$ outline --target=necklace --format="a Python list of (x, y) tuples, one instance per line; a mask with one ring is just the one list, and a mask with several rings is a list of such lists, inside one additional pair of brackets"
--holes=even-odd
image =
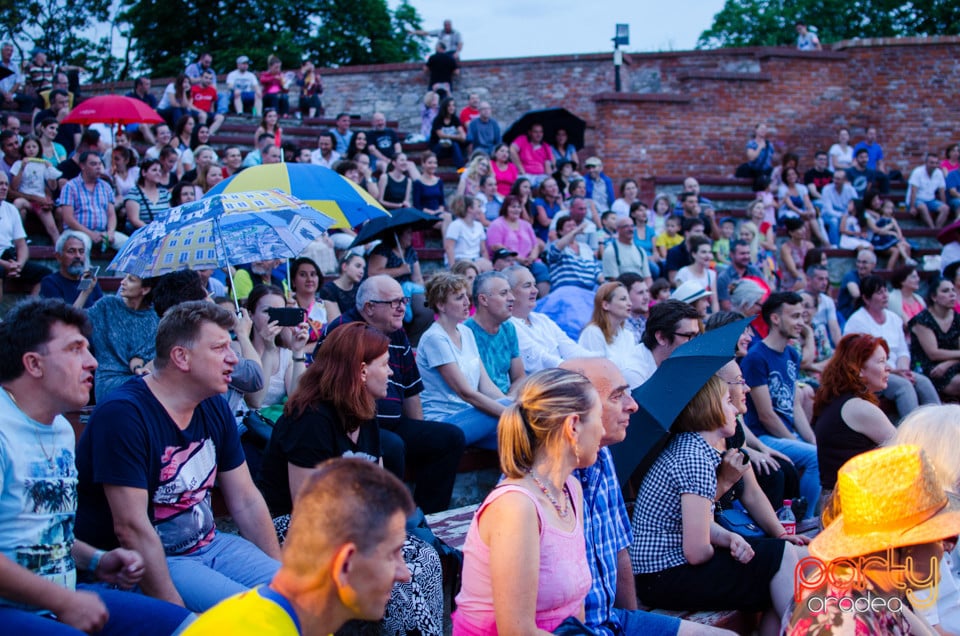
[[(47, 452), (40, 435), (39, 424), (36, 424), (33, 430), (39, 446), (50, 468), (54, 468), (55, 464), (53, 455)], [(17, 408), (23, 411), (12, 392), (4, 386), (4, 390)]]
[(547, 487), (537, 476), (531, 468), (528, 473), (539, 488), (551, 503), (561, 519), (566, 519), (569, 515), (569, 491), (566, 484), (563, 485), (562, 493), (564, 500), (564, 504), (562, 508), (557, 499)]

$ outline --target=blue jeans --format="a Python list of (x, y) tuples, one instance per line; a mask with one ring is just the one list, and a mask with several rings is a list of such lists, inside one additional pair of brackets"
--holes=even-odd
[[(193, 614), (181, 607), (136, 593), (112, 589), (99, 585), (78, 584), (77, 590), (96, 593), (104, 603), (109, 613), (109, 619), (102, 631), (97, 633), (103, 636), (169, 636), (177, 633), (196, 618)], [(85, 636), (84, 632), (59, 622), (48, 615), (7, 607), (0, 607), (0, 624), (5, 625), (4, 634), (27, 634), (45, 636)]]
[(197, 612), (202, 612), (231, 596), (261, 584), (268, 583), (279, 568), (279, 562), (266, 555), (259, 548), (239, 536), (217, 532), (213, 541), (206, 546), (187, 555), (167, 557), (167, 563), (171, 578), (188, 609)]
[[(483, 412), (476, 408), (471, 406), (449, 417), (449, 422), (463, 431), (467, 446), (473, 446), (484, 449), (496, 450), (498, 446), (497, 433), (499, 418), (495, 417)], [(504, 406), (510, 405), (512, 401), (507, 398), (503, 398), (497, 401)]]
[(681, 622), (679, 618), (638, 610), (626, 610), (615, 608), (611, 612), (617, 619), (625, 636), (676, 636), (679, 630)]
[(814, 517), (820, 496), (821, 488), (816, 446), (802, 440), (781, 438), (769, 435), (758, 435), (759, 439), (769, 447), (782, 453), (790, 458), (797, 470), (801, 474), (799, 484), (800, 494), (807, 499), (808, 507), (806, 518)]
[(825, 209), (821, 211), (821, 220), (830, 242), (832, 246), (838, 246), (840, 241), (840, 222), (843, 216), (836, 214), (831, 210)]

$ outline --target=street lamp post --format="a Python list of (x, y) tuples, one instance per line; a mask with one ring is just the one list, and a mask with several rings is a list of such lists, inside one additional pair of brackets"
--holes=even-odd
[(621, 92), (622, 88), (621, 79), (621, 67), (623, 59), (623, 54), (619, 47), (629, 45), (629, 24), (616, 24), (616, 28), (615, 35), (612, 39), (614, 46), (615, 88), (615, 92)]

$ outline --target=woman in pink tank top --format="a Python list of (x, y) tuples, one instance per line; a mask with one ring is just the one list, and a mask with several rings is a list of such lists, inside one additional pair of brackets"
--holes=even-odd
[(454, 636), (475, 636), (525, 632), (535, 629), (551, 632), (570, 616), (583, 620), (584, 601), (592, 580), (586, 559), (582, 515), (582, 492), (572, 470), (595, 463), (603, 430), (600, 399), (588, 380), (578, 373), (552, 368), (530, 376), (519, 389), (517, 401), (501, 415), (498, 434), (500, 461), (506, 477), (487, 497), (472, 520), (464, 548), (463, 585), (456, 599), (458, 608), (453, 617)]

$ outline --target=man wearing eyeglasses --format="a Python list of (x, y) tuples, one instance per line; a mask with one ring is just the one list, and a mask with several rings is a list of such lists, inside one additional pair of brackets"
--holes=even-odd
[(393, 374), (388, 381), (387, 397), (377, 401), (377, 418), (381, 431), (381, 443), (385, 467), (403, 479), (405, 460), (417, 469), (414, 499), (426, 514), (447, 509), (452, 492), (457, 467), (465, 445), (464, 434), (460, 428), (448, 423), (424, 421), (420, 396), (423, 386), (408, 338), (403, 329), (403, 318), (408, 301), (396, 280), (386, 275), (370, 276), (358, 286), (355, 307), (328, 323), (313, 355), (330, 332), (341, 325), (360, 320), (378, 329), (390, 338), (389, 361)]
[(667, 359), (677, 347), (701, 334), (700, 317), (693, 305), (677, 300), (667, 300), (658, 303), (651, 308), (644, 335), (642, 345), (637, 348), (640, 353), (639, 367), (641, 384), (650, 378), (663, 361)]

